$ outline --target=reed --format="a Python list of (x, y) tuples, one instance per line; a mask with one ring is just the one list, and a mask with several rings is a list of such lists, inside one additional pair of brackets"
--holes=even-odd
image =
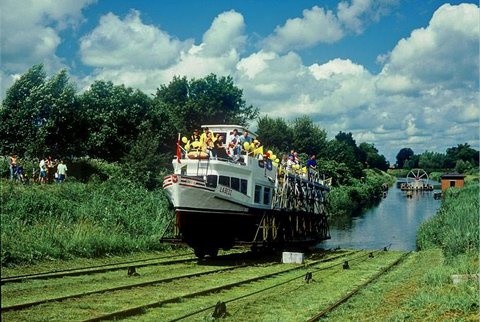
[(479, 222), (478, 218), (479, 210), (479, 184), (473, 182), (460, 189), (456, 188), (451, 188), (446, 191), (441, 207), (436, 215), (421, 225), (417, 234), (417, 247), (421, 250), (436, 247), (441, 248), (447, 260), (451, 261), (460, 254), (479, 254)]
[(47, 185), (22, 185), (6, 181), (2, 182), (1, 233), (2, 247), (1, 260), (3, 265), (27, 263), (50, 258), (70, 258), (76, 256), (88, 257), (127, 253), (136, 250), (155, 250), (161, 248), (159, 240), (173, 214), (162, 190), (148, 191), (122, 178), (113, 178), (103, 182), (94, 181), (86, 184), (75, 182)]

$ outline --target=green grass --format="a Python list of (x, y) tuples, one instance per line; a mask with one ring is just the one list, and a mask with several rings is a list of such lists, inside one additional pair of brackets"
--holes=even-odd
[(417, 234), (417, 245), (419, 249), (427, 249), (435, 247), (441, 248), (448, 261), (454, 261), (455, 257), (461, 254), (470, 254), (474, 256), (479, 253), (480, 228), (479, 223), (479, 196), (480, 190), (478, 184), (472, 183), (460, 189), (456, 188), (451, 188), (446, 191), (441, 207), (436, 215), (421, 225)]
[(96, 181), (85, 184), (77, 182), (67, 182), (63, 184), (41, 185), (22, 185), (6, 181), (2, 181), (1, 197), (2, 201), (1, 214), (2, 266), (16, 264), (25, 264), (47, 259), (63, 259), (77, 256), (84, 257), (94, 257), (138, 251), (156, 250), (161, 248), (159, 240), (173, 214), (162, 191), (148, 191), (126, 180), (113, 178), (103, 182)]

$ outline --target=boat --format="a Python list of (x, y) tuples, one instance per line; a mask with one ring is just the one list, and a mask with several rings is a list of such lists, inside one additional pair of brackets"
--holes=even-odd
[(207, 149), (196, 147), (195, 153), (191, 152), (192, 144), (185, 137), (177, 142), (177, 152), (172, 161), (173, 172), (164, 177), (163, 188), (175, 211), (174, 224), (174, 240), (180, 240), (193, 248), (196, 255), (200, 258), (206, 255), (216, 256), (219, 249), (229, 250), (236, 245), (250, 245), (254, 251), (261, 248), (276, 249), (289, 249), (312, 246), (323, 240), (330, 238), (325, 203), (331, 181), (323, 180), (318, 173), (308, 175), (298, 166), (287, 170), (270, 150), (264, 153), (263, 147), (258, 145), (257, 135), (244, 127), (237, 125), (202, 125), (202, 129), (208, 129), (214, 133), (216, 137), (222, 137), (222, 142), (225, 146), (230, 133), (236, 128), (239, 135), (248, 130), (251, 142), (244, 144), (242, 151), (238, 156), (224, 151), (213, 156)]

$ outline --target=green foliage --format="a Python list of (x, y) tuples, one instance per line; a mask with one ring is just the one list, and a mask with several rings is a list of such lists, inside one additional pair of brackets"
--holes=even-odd
[(342, 185), (333, 187), (327, 197), (327, 212), (334, 216), (344, 214), (350, 214), (353, 212), (371, 204), (374, 202), (379, 200), (382, 195), (382, 186), (385, 182), (390, 185), (395, 182), (395, 178), (382, 171), (368, 169), (363, 171), (364, 175), (360, 180), (352, 178), (348, 185)]
[(469, 184), (462, 188), (449, 188), (446, 192), (440, 209), (436, 215), (420, 226), (417, 236), (417, 246), (420, 250), (435, 247), (441, 248), (447, 259), (450, 260), (456, 256), (466, 253), (478, 254), (480, 250), (478, 242), (480, 237), (479, 234), (480, 229), (478, 220), (479, 208), (479, 194), (480, 190), (478, 184)]
[(189, 81), (185, 78), (176, 77), (171, 81), (169, 85), (163, 85), (158, 89), (154, 99), (155, 108), (166, 118), (165, 122), (170, 132), (169, 142), (174, 142), (177, 133), (191, 133), (193, 129), (203, 124), (233, 124), (244, 125), (258, 116), (258, 108), (246, 104), (242, 97), (244, 92), (233, 84), (233, 79), (230, 77), (222, 77), (218, 79), (213, 73), (203, 78)]
[(4, 155), (12, 153), (29, 157), (43, 157), (47, 155), (53, 155), (57, 157), (63, 157), (78, 154), (80, 142), (82, 137), (82, 127), (78, 104), (76, 99), (74, 86), (69, 81), (66, 71), (62, 70), (56, 75), (47, 80), (42, 65), (35, 65), (27, 73), (20, 77), (7, 92), (0, 115), (1, 122), (0, 131), (1, 153)]
[(364, 156), (365, 160), (364, 161), (367, 167), (379, 169), (385, 171), (389, 168), (389, 164), (386, 160), (384, 156), (379, 154), (374, 144), (371, 144), (364, 142), (359, 145), (359, 149), (362, 156)]
[(308, 155), (317, 154), (321, 153), (321, 151), (324, 151), (327, 145), (327, 135), (325, 130), (316, 125), (312, 121), (307, 115), (297, 118), (293, 122), (291, 127), (293, 134), (293, 146), (291, 147)]
[(108, 161), (118, 161), (126, 154), (137, 139), (139, 133), (142, 129), (142, 123), (147, 122), (151, 119), (149, 112), (151, 109), (151, 99), (140, 91), (131, 89), (124, 86), (115, 86), (112, 82), (96, 81), (88, 90), (79, 97), (82, 108), (83, 117), (86, 123), (85, 153), (91, 157), (104, 159)]
[(257, 129), (256, 133), (262, 141), (262, 144), (269, 149), (280, 151), (289, 151), (293, 145), (292, 141), (293, 139), (293, 133), (291, 128), (285, 120), (281, 118), (277, 118), (273, 119), (266, 115), (267, 116), (260, 117), (257, 121)]
[(441, 169), (444, 167), (445, 161), (445, 155), (441, 153), (439, 153), (426, 151), (420, 155), (419, 158), (418, 166), (423, 169), (424, 169), (428, 172), (435, 169)]
[(473, 165), (477, 167), (479, 166), (479, 151), (476, 150), (470, 147), (471, 146), (467, 143), (464, 144), (460, 144), (456, 147), (448, 148), (446, 151), (445, 163), (445, 167), (450, 168), (455, 168), (457, 161), (461, 160), (465, 162), (468, 162)]
[(405, 162), (409, 160), (413, 157), (414, 153), (412, 149), (410, 148), (402, 148), (398, 153), (396, 156), (396, 160), (397, 160), (396, 164), (397, 168), (404, 168), (405, 166)]
[(3, 182), (1, 215), (2, 265), (31, 262), (48, 258), (66, 258), (74, 256), (83, 256), (87, 257), (126, 253), (135, 250), (151, 250), (160, 248), (159, 239), (166, 228), (166, 224), (173, 216), (166, 199), (160, 191), (150, 192), (127, 180), (118, 178), (113, 178), (103, 182), (93, 182), (86, 184), (70, 182), (60, 185), (32, 185), (26, 186)]

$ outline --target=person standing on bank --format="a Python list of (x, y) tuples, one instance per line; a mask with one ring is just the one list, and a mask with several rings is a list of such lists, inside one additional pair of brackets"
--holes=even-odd
[(12, 154), (14, 155), (10, 156), (9, 161), (10, 179), (11, 180), (13, 180), (17, 165), (17, 156), (16, 154)]
[(63, 183), (64, 182), (66, 177), (67, 167), (63, 162), (63, 160), (60, 160), (60, 162), (57, 167), (58, 178), (58, 182), (61, 183)]

